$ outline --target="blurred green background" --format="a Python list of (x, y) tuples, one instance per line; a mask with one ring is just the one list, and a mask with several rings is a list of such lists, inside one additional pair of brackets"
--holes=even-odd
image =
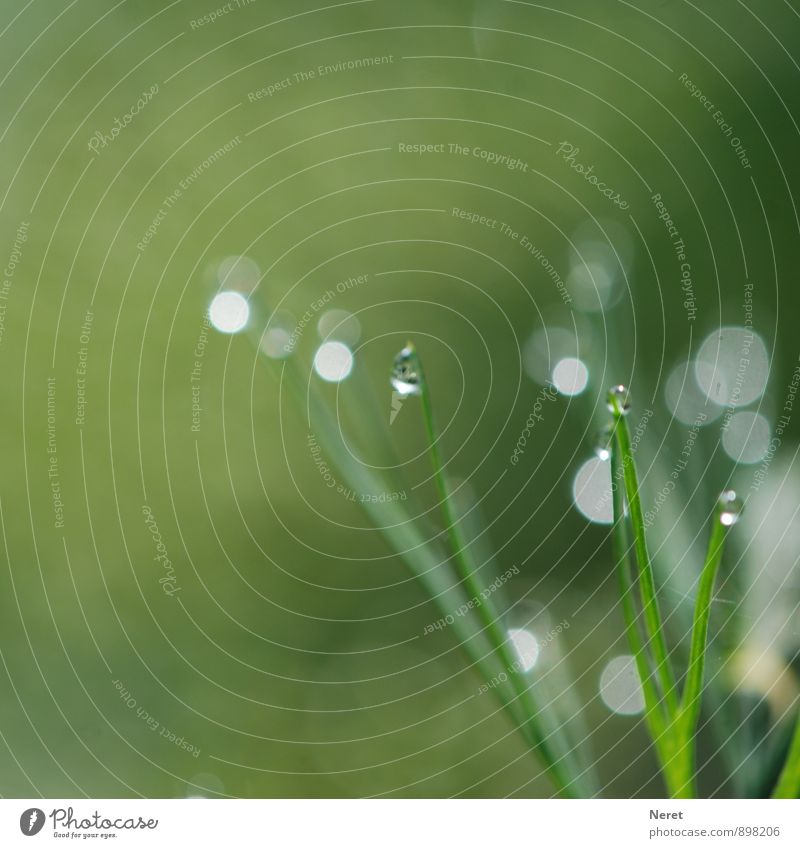
[[(753, 327), (766, 346), (765, 391), (750, 408), (776, 427), (797, 362), (799, 15), (797, 3), (571, 0), (555, 5), (487, 0), (321, 3), (14, 2), (0, 12), (3, 107), (0, 166), (2, 249), (3, 472), (0, 487), (4, 566), (0, 571), (0, 792), (7, 796), (530, 796), (551, 794), (552, 787), (466, 661), (451, 632), (422, 633), (440, 614), (358, 504), (327, 487), (306, 441), (315, 428), (281, 381), (282, 365), (257, 348), (267, 324), (288, 331), (311, 309), (294, 354), (335, 415), (356, 462), (403, 468), (385, 472), (386, 490), (412, 494), (427, 533), (441, 530), (416, 400), (408, 398), (390, 428), (392, 357), (412, 337), (424, 357), (452, 478), (469, 482), (500, 572), (519, 569), (504, 588), (504, 604), (544, 606), (547, 620), (571, 624), (555, 641), (583, 712), (586, 751), (608, 796), (663, 794), (639, 718), (610, 712), (597, 688), (607, 661), (626, 652), (606, 525), (588, 521), (573, 503), (573, 479), (591, 452), (608, 384), (631, 385), (634, 423), (653, 410), (640, 450), (646, 504), (652, 504), (685, 446), (690, 427), (664, 399), (668, 375), (721, 326), (746, 324), (746, 286), (752, 283)], [(651, 532), (677, 640), (716, 492), (732, 483), (753, 494), (715, 611), (714, 670), (723, 701), (742, 680), (776, 739), (798, 687), (790, 664), (797, 648), (797, 421), (789, 420), (762, 486), (751, 490), (759, 463), (738, 463), (722, 443), (719, 419), (701, 430), (676, 492), (660, 510)], [(308, 367), (321, 340), (316, 324), (328, 307), (355, 314), (361, 327), (352, 375), (327, 385)], [(570, 345), (589, 371), (586, 391), (549, 403), (517, 466), (508, 460), (553, 363)], [(205, 315), (217, 290), (234, 288), (251, 298), (250, 332), (226, 336), (209, 328)], [(714, 733), (706, 734), (703, 790), (728, 795), (746, 791)], [(651, 198), (659, 193), (685, 245), (693, 298), (688, 309), (674, 242)], [(752, 740), (736, 724), (735, 761), (751, 763)], [(577, 161), (618, 193), (624, 209), (572, 166)], [(142, 507), (150, 508), (165, 548), (157, 550)], [(513, 169), (474, 154), (477, 149), (520, 161)], [(436, 145), (432, 153), (403, 152), (403, 145)], [(367, 281), (337, 292), (336, 284), (363, 275)], [(498, 223), (469, 223), (454, 208)]]

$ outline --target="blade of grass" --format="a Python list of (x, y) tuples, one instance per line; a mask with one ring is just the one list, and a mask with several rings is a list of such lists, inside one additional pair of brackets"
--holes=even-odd
[(673, 723), (675, 738), (673, 777), (675, 784), (676, 797), (696, 797), (696, 732), (700, 716), (704, 677), (705, 660), (708, 646), (708, 634), (710, 614), (714, 586), (721, 562), (728, 528), (737, 520), (741, 505), (734, 491), (728, 490), (721, 495), (712, 516), (712, 522), (707, 551), (695, 602), (688, 667), (680, 706)]
[(800, 715), (799, 713), (786, 761), (776, 784), (772, 797), (778, 799), (795, 799), (800, 798)]
[[(539, 656), (535, 669), (522, 673), (541, 712), (548, 714), (547, 733), (563, 737), (558, 749), (567, 753), (572, 761), (571, 768), (573, 774), (593, 775), (595, 767), (590, 742), (590, 728), (586, 720), (586, 705), (580, 694), (570, 672), (570, 659), (559, 650), (559, 643), (555, 640), (547, 644), (546, 667), (544, 654)], [(516, 603), (509, 608), (505, 579), (509, 573), (503, 576), (501, 565), (495, 556), (479, 501), (469, 485), (454, 481), (453, 475), (448, 475), (450, 497), (455, 515), (467, 545), (465, 553), (485, 593), (490, 594), (504, 631), (508, 632), (514, 625), (509, 622), (510, 609), (516, 609)], [(597, 782), (593, 779), (592, 783), (596, 790)]]
[(640, 634), (637, 613), (634, 601), (633, 588), (630, 572), (629, 553), (630, 547), (625, 516), (623, 489), (619, 483), (622, 476), (622, 468), (618, 446), (611, 440), (610, 453), (612, 480), (612, 495), (614, 524), (612, 531), (612, 546), (617, 567), (623, 614), (630, 647), (634, 657), (643, 692), (646, 707), (645, 716), (652, 739), (658, 739), (663, 732), (668, 718), (653, 681), (651, 665)]
[[(571, 797), (589, 796), (595, 791), (586, 774), (569, 772), (567, 755), (552, 756), (547, 733), (545, 746), (534, 712), (533, 719), (509, 672), (515, 663), (498, 662), (496, 648), (483, 626), (471, 616), (453, 615), (454, 611), (467, 607), (478, 596), (470, 595), (466, 585), (451, 572), (448, 559), (422, 532), (416, 521), (401, 502), (371, 503), (368, 499), (362, 505), (393, 550), (402, 557), (442, 614), (452, 620), (451, 626), (462, 649), (481, 676), (493, 682), (492, 690), (502, 707), (507, 711), (532, 752), (536, 754), (560, 792)], [(379, 475), (354, 459), (341, 441), (338, 426), (316, 388), (305, 379), (307, 372), (296, 353), (283, 362), (286, 384), (300, 407), (305, 409), (331, 461), (351, 489), (357, 492), (380, 492), (383, 488)], [(551, 729), (550, 736), (558, 738), (558, 727)]]
[[(751, 719), (742, 715), (742, 703), (740, 697), (733, 697), (724, 675), (713, 675), (706, 680), (703, 689), (703, 701), (710, 719), (705, 724), (722, 761), (721, 767), (727, 775), (733, 797), (759, 797), (756, 787), (763, 780), (771, 788), (777, 774), (777, 768), (769, 774), (762, 774), (750, 737), (750, 732), (743, 732), (742, 721), (746, 722), (745, 727), (750, 728)], [(658, 534), (655, 546), (660, 549), (661, 556), (653, 555), (653, 565), (656, 578), (661, 574), (667, 582), (671, 595), (678, 601), (671, 605), (667, 619), (675, 624), (675, 631), (690, 634), (692, 630), (696, 592), (696, 579), (688, 568), (675, 570), (670, 562), (665, 562), (665, 554), (674, 550), (681, 561), (703, 560), (705, 549), (697, 552), (695, 536), (682, 521), (686, 501), (699, 484), (699, 479), (688, 480), (682, 473), (673, 495), (663, 501), (658, 515), (660, 523), (652, 526), (649, 537), (652, 547), (654, 533)], [(671, 470), (663, 455), (656, 455), (652, 466), (655, 478), (666, 478)], [(688, 667), (690, 639), (673, 646), (673, 656), (679, 656), (683, 669)], [(739, 620), (739, 627), (749, 628), (750, 624)], [(741, 631), (733, 646), (738, 645), (743, 635)], [(748, 769), (740, 768), (742, 761), (748, 762)], [(652, 430), (656, 425), (651, 421), (647, 429)], [(736, 616), (742, 614), (737, 605)], [(725, 653), (725, 645), (717, 644)]]
[(712, 523), (707, 552), (701, 576), (695, 603), (688, 668), (682, 699), (681, 707), (685, 732), (693, 735), (699, 720), (711, 605), (714, 587), (722, 558), (728, 526), (722, 520), (726, 506), (726, 499), (736, 495), (731, 492), (725, 492), (712, 516)]
[(614, 511), (614, 525), (612, 533), (612, 546), (615, 553), (626, 629), (642, 687), (645, 703), (645, 722), (656, 752), (663, 779), (671, 795), (678, 798), (686, 789), (686, 783), (676, 751), (680, 747), (673, 723), (673, 718), (656, 688), (650, 659), (639, 631), (637, 611), (635, 606), (628, 553), (630, 549), (624, 510), (624, 497), (619, 482), (623, 472), (618, 445), (611, 443), (612, 475), (612, 491)]
[(679, 707), (675, 679), (669, 660), (663, 624), (656, 593), (653, 571), (646, 540), (644, 520), (642, 511), (638, 480), (626, 416), (627, 412), (624, 387), (617, 387), (608, 393), (609, 406), (615, 420), (615, 435), (620, 458), (633, 531), (642, 609), (649, 647), (652, 652), (657, 675), (668, 714), (674, 715)]
[(423, 417), (428, 441), (428, 446), (439, 503), (458, 574), (471, 597), (482, 599), (475, 608), (499, 661), (503, 664), (527, 714), (527, 722), (535, 739), (535, 746), (547, 764), (552, 777), (563, 793), (575, 796), (578, 779), (566, 768), (570, 750), (555, 752), (552, 747), (559, 737), (542, 726), (546, 713), (534, 701), (530, 687), (520, 672), (520, 664), (501, 625), (501, 618), (489, 597), (483, 598), (481, 587), (476, 578), (476, 572), (467, 554), (468, 548), (455, 512), (444, 472), (429, 385), (426, 380), (421, 358), (410, 342), (405, 349), (412, 357), (416, 370)]
[[(688, 749), (677, 725), (681, 717), (676, 681), (670, 664), (663, 621), (657, 598), (652, 566), (647, 545), (638, 480), (628, 424), (625, 417), (628, 411), (627, 392), (622, 386), (616, 386), (608, 393), (608, 406), (614, 417), (614, 431), (618, 468), (622, 473), (634, 536), (634, 546), (647, 649), (655, 667), (655, 676), (660, 684), (659, 710), (647, 708), (648, 727), (660, 762), (662, 775), (670, 795), (676, 798), (694, 797), (694, 774), (686, 771)], [(620, 571), (621, 587), (625, 599), (630, 578), (626, 571)], [(624, 613), (629, 621), (636, 621), (632, 599)], [(615, 503), (616, 516), (622, 515), (624, 504), (619, 495)], [(619, 536), (617, 542), (622, 551), (627, 551), (627, 538)], [(638, 631), (629, 626), (629, 636), (634, 636), (633, 644), (638, 645)], [(654, 695), (652, 690), (643, 689), (646, 700)], [(637, 670), (642, 661), (637, 659)], [(646, 679), (653, 681), (649, 674)]]

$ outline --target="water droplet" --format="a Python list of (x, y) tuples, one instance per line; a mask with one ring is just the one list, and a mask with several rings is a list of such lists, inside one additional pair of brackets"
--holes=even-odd
[(319, 347), (314, 357), (314, 368), (317, 374), (324, 380), (328, 382), (340, 382), (349, 376), (352, 370), (354, 362), (353, 354), (347, 346), (340, 342), (326, 342)]
[(536, 382), (543, 385), (547, 383), (551, 376), (553, 368), (561, 359), (577, 356), (580, 346), (574, 332), (557, 326), (546, 326), (533, 332), (523, 347), (522, 356), (523, 367), (527, 375)]
[(635, 715), (644, 711), (645, 703), (640, 680), (634, 657), (629, 655), (621, 655), (610, 660), (603, 670), (600, 680), (600, 696), (610, 711), (620, 715)]
[(721, 406), (745, 406), (762, 396), (766, 388), (769, 375), (770, 358), (765, 344), (761, 337), (746, 327), (727, 326), (711, 333), (700, 346), (695, 363), (695, 375), (698, 386), (708, 399)]
[(256, 262), (246, 255), (232, 255), (222, 260), (217, 269), (217, 278), (218, 284), (226, 289), (231, 289), (243, 292), (251, 292), (259, 283), (261, 276), (261, 271)]
[(618, 385), (610, 387), (607, 397), (607, 406), (610, 412), (617, 414), (627, 415), (630, 409), (630, 396), (627, 388), (622, 385)]
[(211, 773), (203, 772), (191, 776), (187, 782), (187, 793), (186, 797), (189, 799), (201, 799), (225, 794), (225, 786), (219, 777)]
[(332, 309), (322, 314), (317, 325), (318, 332), (323, 341), (339, 341), (352, 347), (357, 344), (361, 336), (361, 326), (356, 316), (342, 309)]
[(722, 445), (728, 456), (736, 462), (742, 464), (752, 464), (760, 462), (766, 455), (770, 449), (771, 430), (770, 423), (766, 417), (758, 413), (743, 410), (732, 415), (722, 435)]
[(612, 267), (601, 261), (587, 261), (583, 260), (569, 271), (567, 278), (567, 289), (575, 301), (578, 308), (587, 312), (598, 312), (610, 306), (618, 286), (618, 278)]
[(635, 252), (630, 235), (626, 228), (611, 220), (594, 218), (579, 225), (573, 233), (567, 256), (569, 263), (567, 287), (575, 302), (575, 307), (581, 311), (596, 312), (611, 308), (618, 302), (625, 290), (624, 282)]
[(292, 352), (290, 333), (284, 327), (270, 327), (265, 333), (262, 340), (261, 345), (262, 350), (269, 358), (276, 359), (286, 359)]
[(665, 383), (664, 394), (665, 403), (677, 420), (690, 427), (707, 426), (719, 417), (723, 411), (723, 407), (708, 400), (707, 396), (700, 390), (695, 378), (695, 364), (691, 361), (683, 361), (675, 366), (671, 371)]
[(574, 396), (583, 392), (588, 384), (589, 372), (583, 361), (577, 358), (567, 357), (559, 361), (553, 369), (552, 380), (558, 391), (562, 394), (568, 396)]
[(730, 489), (725, 491), (720, 495), (719, 504), (720, 508), (719, 517), (720, 523), (727, 527), (731, 526), (737, 523), (742, 513), (744, 506), (742, 498), (738, 496), (734, 490)]
[(636, 660), (628, 654), (624, 654), (609, 661), (600, 677), (600, 696), (605, 704), (610, 710), (618, 715), (636, 715), (644, 710), (644, 695), (636, 664)]
[(613, 524), (613, 502), (611, 474), (609, 464), (597, 458), (592, 458), (583, 463), (577, 473), (573, 482), (573, 501), (578, 509), (590, 522), (602, 524)]
[(539, 644), (537, 639), (529, 630), (523, 629), (509, 629), (508, 635), (517, 655), (519, 666), (522, 672), (528, 672), (535, 666), (539, 656)]
[(222, 333), (233, 334), (240, 332), (247, 324), (250, 312), (248, 301), (243, 295), (235, 291), (223, 291), (215, 296), (209, 308), (209, 319), (214, 327)]
[(393, 365), (391, 377), (391, 385), (399, 394), (405, 396), (422, 394), (421, 379), (418, 356), (415, 349), (410, 345), (403, 348), (395, 358)]
[(601, 428), (595, 437), (594, 444), (594, 451), (597, 457), (604, 462), (609, 460), (611, 455), (611, 443), (614, 433), (614, 426), (609, 424)]

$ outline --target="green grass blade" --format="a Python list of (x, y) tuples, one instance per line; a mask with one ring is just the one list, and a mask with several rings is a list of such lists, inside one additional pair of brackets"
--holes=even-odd
[(627, 412), (626, 391), (622, 386), (609, 392), (609, 405), (615, 420), (615, 434), (621, 462), (626, 493), (634, 535), (635, 549), (644, 623), (657, 674), (668, 713), (673, 716), (679, 707), (675, 679), (669, 660), (663, 624), (656, 593), (652, 565), (647, 545), (638, 479), (631, 443), (630, 433), (626, 417)]
[[(547, 765), (552, 778), (561, 791), (569, 795), (580, 794), (581, 776), (569, 767), (572, 752), (565, 742), (558, 726), (548, 721), (549, 714), (534, 701), (532, 688), (520, 670), (519, 661), (502, 625), (502, 619), (490, 595), (477, 604), (475, 611), (492, 646), (498, 661), (504, 666), (526, 714), (526, 724), (535, 739), (535, 747)], [(458, 575), (472, 598), (482, 598), (482, 588), (457, 516), (444, 472), (429, 385), (426, 380), (421, 360), (413, 346), (409, 344), (402, 354), (406, 356), (408, 366), (417, 386), (428, 440), (428, 446), (439, 503)]]
[(718, 505), (714, 512), (706, 557), (701, 576), (695, 603), (688, 668), (681, 706), (686, 732), (693, 735), (699, 720), (711, 605), (714, 587), (722, 558), (727, 530), (730, 525), (723, 522), (722, 517), (726, 508), (726, 500), (737, 497), (731, 492), (726, 492), (722, 496)]
[(795, 799), (800, 798), (800, 715), (799, 713), (786, 761), (775, 787), (772, 797), (778, 799)]
[[(541, 730), (547, 719), (527, 708), (525, 692), (521, 694), (509, 669), (514, 667), (514, 657), (508, 653), (505, 660), (498, 656), (494, 641), (481, 620), (475, 616), (453, 614), (474, 601), (473, 587), (455, 574), (448, 556), (441, 546), (423, 533), (419, 523), (402, 502), (371, 503), (367, 500), (362, 505), (391, 548), (403, 559), (443, 617), (448, 617), (448, 625), (476, 671), (484, 680), (494, 682), (491, 691), (512, 719), (530, 749), (535, 752), (560, 791), (569, 796), (591, 795), (593, 789), (586, 776), (569, 771), (569, 750), (561, 750), (557, 725)], [(296, 353), (283, 363), (286, 385), (298, 405), (304, 409), (328, 458), (351, 489), (360, 493), (378, 493), (385, 488), (381, 477), (368, 467), (354, 460), (342, 440), (338, 424), (313, 383), (309, 383)]]
[(622, 476), (622, 465), (618, 446), (612, 440), (610, 447), (613, 513), (612, 545), (616, 562), (623, 614), (630, 647), (635, 660), (644, 695), (646, 710), (646, 721), (652, 737), (656, 740), (663, 732), (667, 717), (653, 680), (653, 671), (639, 629), (638, 618), (633, 595), (634, 590), (630, 574), (629, 552), (630, 548), (625, 515), (623, 490), (619, 483)]

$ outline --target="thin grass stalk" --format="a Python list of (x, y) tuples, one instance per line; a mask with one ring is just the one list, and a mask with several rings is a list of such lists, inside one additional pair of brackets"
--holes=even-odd
[(776, 784), (772, 797), (778, 799), (795, 799), (800, 798), (800, 713), (799, 713), (786, 761)]
[[(536, 703), (526, 681), (519, 671), (519, 661), (512, 651), (506, 634), (500, 626), (500, 618), (487, 597), (477, 604), (476, 609), (498, 658), (504, 665), (526, 713), (528, 723), (536, 741), (536, 747), (541, 753), (556, 784), (565, 795), (575, 796), (575, 778), (568, 773), (563, 755), (559, 756), (550, 750), (549, 734), (541, 727), (538, 717), (542, 711)], [(457, 571), (472, 598), (482, 598), (482, 589), (475, 577), (475, 570), (467, 555), (468, 547), (462, 534), (444, 472), (429, 385), (426, 380), (421, 358), (410, 343), (406, 348), (414, 354), (418, 373), (422, 413), (428, 441), (428, 446), (438, 498)]]
[[(445, 615), (471, 599), (465, 591), (454, 604), (452, 595), (444, 602), (445, 593), (454, 588), (445, 582), (437, 570), (443, 561), (433, 550), (429, 540), (419, 532), (414, 519), (402, 505), (396, 502), (383, 503), (379, 510), (367, 501), (363, 506), (394, 550), (404, 558), (441, 612)], [(338, 442), (338, 427), (315, 387), (309, 385), (295, 353), (283, 362), (286, 385), (300, 407), (308, 412), (333, 464), (351, 488), (356, 491), (377, 491), (380, 487), (379, 480), (371, 470), (356, 462)], [(496, 685), (491, 688), (501, 706), (507, 711), (532, 752), (536, 754), (559, 792), (569, 797), (585, 797), (594, 793), (594, 788), (586, 774), (571, 773), (565, 755), (555, 756), (547, 739), (548, 734), (541, 732), (536, 711), (527, 708), (525, 695), (520, 695), (517, 686)], [(489, 680), (497, 677), (498, 669), (485, 659), (495, 651), (493, 640), (478, 632), (465, 637), (463, 632), (459, 637), (460, 646), (475, 667)], [(514, 667), (514, 660), (507, 654), (500, 671)], [(462, 631), (467, 629), (466, 618), (460, 623)], [(392, 519), (390, 526), (384, 523), (387, 517)]]
[(652, 668), (639, 630), (638, 617), (634, 601), (634, 588), (631, 580), (629, 559), (630, 543), (628, 537), (622, 488), (617, 482), (621, 475), (621, 465), (618, 448), (612, 440), (610, 447), (613, 513), (612, 546), (617, 565), (618, 579), (624, 620), (629, 643), (636, 665), (643, 692), (646, 707), (645, 716), (652, 738), (657, 739), (663, 732), (668, 716), (665, 711), (652, 677)]
[(626, 493), (634, 535), (636, 559), (644, 622), (652, 655), (668, 713), (673, 716), (679, 707), (675, 678), (670, 664), (662, 618), (657, 598), (651, 560), (648, 549), (637, 474), (631, 444), (630, 433), (622, 400), (612, 391), (609, 395), (609, 402), (615, 421), (614, 431), (620, 456)]

